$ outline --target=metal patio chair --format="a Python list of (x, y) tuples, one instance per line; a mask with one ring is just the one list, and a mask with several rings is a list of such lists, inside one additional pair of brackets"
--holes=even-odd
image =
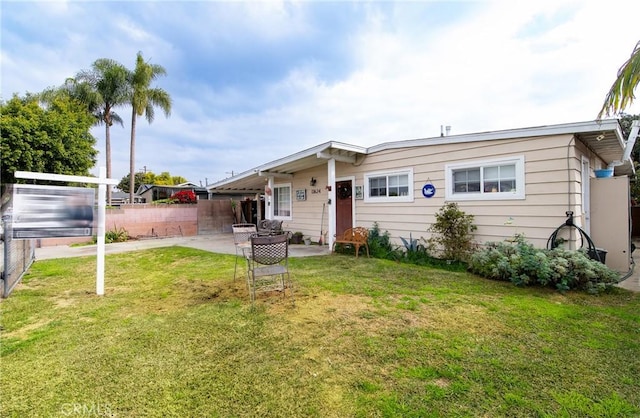
[(263, 236), (266, 235), (278, 235), (284, 233), (282, 226), (283, 220), (273, 220), (263, 219), (258, 224), (258, 234)]
[(288, 266), (288, 234), (282, 234), (271, 236), (261, 236), (255, 235), (250, 238), (251, 246), (251, 252), (246, 254), (248, 274), (247, 272), (247, 278), (250, 296), (252, 305), (256, 298), (256, 292), (277, 291), (281, 291), (283, 296), (286, 297), (286, 289), (288, 288), (291, 295), (292, 303), (294, 302), (293, 289)]
[(234, 281), (237, 276), (238, 259), (241, 255), (244, 259), (246, 253), (250, 250), (251, 246), (250, 239), (251, 236), (257, 233), (257, 227), (255, 224), (245, 223), (239, 224), (232, 224), (232, 229), (234, 237), (234, 241), (236, 257), (234, 269)]

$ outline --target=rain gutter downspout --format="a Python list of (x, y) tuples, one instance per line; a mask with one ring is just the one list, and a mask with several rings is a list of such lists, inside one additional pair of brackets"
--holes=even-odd
[(631, 153), (633, 149), (640, 130), (640, 120), (634, 120), (632, 123), (632, 128), (630, 132), (629, 136), (626, 142), (622, 158), (618, 161), (614, 161), (608, 164), (608, 168), (612, 169), (617, 166), (623, 165), (626, 161), (630, 159)]

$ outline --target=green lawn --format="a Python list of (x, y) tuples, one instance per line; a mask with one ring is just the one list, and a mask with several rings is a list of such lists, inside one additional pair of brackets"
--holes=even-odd
[(233, 280), (234, 257), (179, 247), (173, 247), (106, 256), (105, 296), (95, 295), (95, 257), (36, 261), (15, 292), (1, 303), (0, 417), (106, 416), (123, 417), (501, 417), (640, 417), (640, 295), (617, 289), (597, 297), (579, 293), (561, 294), (547, 289), (514, 287), (511, 283), (489, 281), (466, 273), (454, 273), (381, 260), (341, 255), (290, 259), (296, 291), (295, 306), (278, 295), (260, 295), (253, 310), (243, 279)]

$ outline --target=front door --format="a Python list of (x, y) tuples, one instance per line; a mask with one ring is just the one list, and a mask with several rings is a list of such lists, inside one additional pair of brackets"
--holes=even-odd
[(347, 229), (353, 227), (352, 198), (352, 183), (351, 179), (346, 181), (340, 181), (336, 182), (336, 234), (338, 235), (343, 233)]

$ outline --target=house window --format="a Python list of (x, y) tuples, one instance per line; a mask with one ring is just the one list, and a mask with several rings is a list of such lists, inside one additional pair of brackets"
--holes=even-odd
[(413, 169), (402, 170), (402, 171), (378, 173), (370, 173), (365, 175), (365, 201), (413, 202)]
[(292, 204), (291, 193), (291, 184), (281, 184), (279, 185), (274, 185), (273, 192), (274, 218), (279, 219), (284, 219), (282, 218), (291, 219), (291, 208)]
[(446, 175), (446, 189), (445, 196), (447, 200), (492, 200), (525, 199), (524, 186), (524, 157), (517, 157), (505, 159), (469, 162), (469, 163), (450, 164), (445, 167)]

